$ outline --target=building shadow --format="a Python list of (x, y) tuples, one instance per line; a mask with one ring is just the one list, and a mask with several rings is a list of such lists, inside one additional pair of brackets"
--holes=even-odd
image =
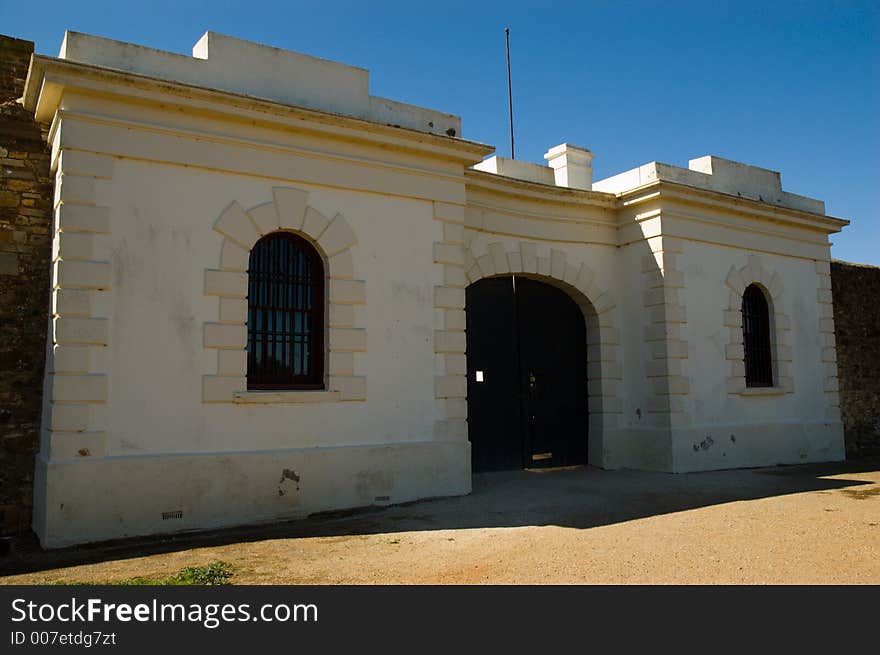
[(682, 474), (630, 471), (606, 471), (586, 466), (476, 474), (473, 479), (473, 492), (468, 496), (432, 499), (383, 507), (376, 506), (316, 514), (301, 520), (104, 542), (49, 551), (41, 550), (35, 536), (20, 540), (0, 562), (0, 576), (146, 556), (199, 548), (280, 539), (361, 535), (421, 531), (538, 526), (558, 526), (582, 530), (644, 518), (722, 504), (811, 492), (859, 495), (858, 487), (873, 484), (865, 480), (829, 477), (880, 470), (880, 457), (847, 462)]

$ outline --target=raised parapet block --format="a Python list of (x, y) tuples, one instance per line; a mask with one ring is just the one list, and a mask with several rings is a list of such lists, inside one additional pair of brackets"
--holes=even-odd
[(379, 123), (447, 136), (461, 136), (461, 119), (453, 115), (369, 95), (369, 70), (207, 31), (192, 48), (192, 57), (76, 32), (66, 31), (59, 55), (61, 59), (134, 73), (273, 101), (295, 106), (354, 117)]
[(555, 185), (554, 171), (550, 167), (498, 156), (492, 156), (473, 166), (477, 170), (511, 178), (543, 184)]
[(563, 143), (548, 150), (544, 157), (554, 172), (555, 182), (557, 186), (586, 190), (592, 190), (592, 167), (591, 162), (594, 156), (588, 149), (570, 144)]
[(690, 160), (689, 169), (656, 162), (652, 162), (594, 183), (593, 190), (619, 194), (659, 181), (665, 181), (750, 199), (817, 214), (825, 214), (825, 207), (822, 201), (782, 191), (780, 173), (710, 155)]
[(824, 202), (783, 191), (779, 172), (709, 155), (689, 160), (689, 170), (711, 176), (709, 183), (713, 189), (726, 193), (750, 198), (773, 204), (821, 214), (825, 213)]
[(404, 127), (416, 130), (452, 137), (461, 136), (461, 119), (457, 116), (375, 96), (370, 96), (370, 103), (369, 120), (388, 125)]

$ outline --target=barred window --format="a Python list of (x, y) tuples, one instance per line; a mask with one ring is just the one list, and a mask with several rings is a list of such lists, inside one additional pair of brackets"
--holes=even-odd
[(247, 381), (249, 389), (323, 389), (324, 289), (324, 270), (321, 258), (313, 246), (303, 238), (287, 232), (277, 232), (265, 236), (254, 245), (249, 258), (248, 301)]
[(767, 299), (763, 291), (756, 285), (752, 284), (744, 291), (742, 303), (743, 335), (745, 362), (746, 387), (768, 387), (773, 385), (770, 322), (769, 309)]

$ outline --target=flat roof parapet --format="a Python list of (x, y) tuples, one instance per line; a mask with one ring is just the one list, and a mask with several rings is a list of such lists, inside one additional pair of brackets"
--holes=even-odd
[(288, 50), (277, 48), (208, 31), (193, 46), (192, 57), (82, 33), (66, 31), (59, 55), (60, 59), (118, 70), (240, 94), (305, 108), (349, 116), (387, 125), (407, 128), (443, 136), (461, 137), (461, 120), (458, 116), (370, 95), (368, 70)]
[(779, 172), (726, 159), (711, 155), (689, 160), (689, 168), (684, 168), (658, 162), (651, 162), (630, 170), (594, 183), (593, 190), (620, 194), (657, 181), (665, 181), (750, 199), (774, 205), (817, 214), (825, 214), (825, 205), (823, 201), (783, 191)]
[(497, 156), (492, 156), (471, 167), (476, 170), (521, 180), (543, 184), (554, 185), (554, 171), (550, 167), (514, 159)]

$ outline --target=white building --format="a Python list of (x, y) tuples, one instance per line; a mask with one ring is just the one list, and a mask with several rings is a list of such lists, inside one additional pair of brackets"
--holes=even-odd
[(208, 32), (187, 57), (77, 33), (67, 33), (58, 58), (34, 56), (22, 102), (48, 125), (56, 180), (52, 304), (42, 442), (36, 470), (34, 527), (46, 547), (143, 534), (303, 517), (313, 512), (470, 492), (472, 469), (575, 463), (676, 472), (843, 459), (829, 270), (829, 235), (848, 223), (825, 215), (823, 202), (782, 191), (779, 173), (709, 156), (692, 160), (688, 169), (653, 162), (593, 183), (590, 151), (565, 144), (548, 149), (546, 167), (492, 156), (492, 147), (462, 139), (458, 117), (369, 95), (368, 71)]

